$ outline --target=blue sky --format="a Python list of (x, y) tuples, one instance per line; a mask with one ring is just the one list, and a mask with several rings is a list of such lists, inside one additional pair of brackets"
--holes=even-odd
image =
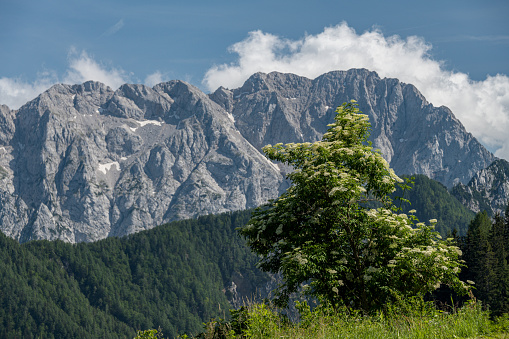
[(249, 75), (257, 71), (269, 72), (275, 70), (300, 74), (311, 78), (329, 70), (362, 67), (377, 71), (381, 77), (396, 77), (405, 82), (415, 84), (434, 105), (447, 105), (473, 134), (500, 157), (509, 158), (509, 43), (509, 2), (492, 0), (390, 1), (237, 1), (166, 1), (50, 0), (44, 1), (0, 0), (0, 103), (16, 108), (57, 82), (77, 83), (89, 80), (102, 81), (114, 88), (124, 82), (152, 84), (179, 78), (209, 92), (220, 85), (231, 88), (239, 86)]

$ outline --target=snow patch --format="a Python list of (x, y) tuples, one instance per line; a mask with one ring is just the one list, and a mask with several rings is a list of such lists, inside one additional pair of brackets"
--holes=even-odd
[(226, 112), (229, 119), (234, 123), (235, 123), (235, 119), (233, 115), (229, 112)]
[(97, 171), (99, 171), (105, 174), (106, 175), (108, 171), (110, 171), (114, 165), (116, 168), (116, 170), (120, 170), (120, 165), (118, 162), (114, 161), (115, 162), (112, 162), (104, 164), (99, 164)]
[(153, 120), (147, 120), (143, 121), (136, 121), (136, 123), (137, 123), (142, 127), (148, 124), (153, 124), (158, 126), (162, 126), (163, 123), (159, 121)]
[[(148, 120), (142, 121), (132, 120), (137, 124), (141, 126), (139, 127), (144, 127), (145, 125), (152, 124), (158, 126), (162, 126), (163, 123), (159, 121), (155, 120)], [(130, 128), (134, 133), (137, 129), (138, 128), (134, 128), (130, 127)]]

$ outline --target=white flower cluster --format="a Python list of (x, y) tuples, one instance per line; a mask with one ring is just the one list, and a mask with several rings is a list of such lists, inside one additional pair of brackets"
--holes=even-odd
[(293, 260), (294, 260), (300, 265), (304, 265), (308, 263), (308, 260), (301, 254), (303, 253), (298, 252), (294, 254), (293, 255)]

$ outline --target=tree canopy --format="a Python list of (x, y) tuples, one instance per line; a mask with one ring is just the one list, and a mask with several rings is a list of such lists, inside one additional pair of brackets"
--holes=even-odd
[[(33, 241), (20, 244), (0, 232), (0, 338), (133, 338), (140, 329), (160, 328), (163, 333), (171, 338), (185, 332), (191, 334), (200, 332), (204, 322), (210, 319), (224, 316), (224, 311), (231, 307), (229, 300), (242, 297), (255, 295), (257, 287), (265, 285), (269, 280), (266, 273), (260, 272), (255, 266), (257, 259), (234, 230), (250, 219), (251, 211), (239, 211), (213, 216), (204, 216), (197, 219), (174, 222), (121, 238), (112, 237), (93, 243), (70, 244), (59, 241)], [(237, 284), (236, 292), (228, 290), (233, 281)]]
[[(368, 117), (360, 112), (354, 100), (337, 108), (335, 119), (321, 141), (309, 143), (267, 145), (263, 150), (268, 158), (292, 166), (294, 170), (288, 176), (292, 183), (289, 189), (278, 198), (256, 210), (251, 220), (240, 231), (253, 251), (260, 255), (259, 267), (263, 270), (283, 274), (283, 282), (277, 292), (277, 300), (282, 304), (286, 303), (291, 293), (302, 291), (330, 303), (334, 306), (345, 305), (368, 311), (379, 308), (392, 298), (410, 296), (431, 292), (445, 283), (459, 291), (467, 291), (469, 287), (458, 279), (461, 251), (453, 244), (452, 239), (444, 240), (434, 230), (435, 219), (428, 224), (421, 223), (413, 216), (397, 212), (390, 198), (396, 183), (401, 181), (378, 151), (374, 150), (368, 140), (370, 125)], [(377, 209), (368, 208), (366, 203), (376, 201), (382, 207)]]
[(475, 289), (473, 295), (487, 305), (493, 315), (498, 316), (509, 311), (509, 205), (507, 205), (504, 218), (500, 214), (496, 214), (492, 220), (486, 211), (479, 212), (471, 222), (466, 236), (460, 239), (461, 247), (464, 253), (464, 257), (467, 267), (460, 275), (465, 279), (472, 280), (475, 284)]

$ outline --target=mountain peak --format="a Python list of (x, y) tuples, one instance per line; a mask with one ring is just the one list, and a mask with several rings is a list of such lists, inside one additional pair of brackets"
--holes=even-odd
[(326, 73), (314, 79), (277, 72), (254, 74), (238, 89), (220, 88), (208, 95), (186, 82), (174, 80), (151, 87), (135, 84), (125, 84), (115, 91), (101, 83), (91, 81), (78, 85), (57, 84), (15, 112), (0, 105), (0, 211), (1, 229), (10, 236), (22, 241), (33, 239), (61, 239), (72, 242), (97, 240), (109, 236), (120, 236), (146, 229), (173, 220), (255, 207), (279, 195), (288, 185), (282, 170), (263, 156), (261, 148), (267, 144), (294, 142), (312, 142), (320, 139), (334, 118), (336, 107), (353, 99), (357, 100), (360, 109), (369, 116), (372, 126), (371, 139), (398, 174), (425, 174), (449, 187), (458, 182), (467, 183), (476, 172), (487, 167), (495, 158), (471, 136), (447, 108), (431, 106), (415, 87), (392, 79), (381, 79), (376, 73), (362, 69)]

